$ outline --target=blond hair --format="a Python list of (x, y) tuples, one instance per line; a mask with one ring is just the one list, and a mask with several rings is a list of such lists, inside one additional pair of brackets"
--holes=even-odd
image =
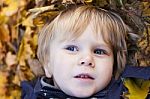
[(40, 32), (39, 34), (38, 45), (38, 49), (37, 53), (39, 60), (43, 66), (47, 66), (50, 61), (50, 42), (58, 36), (62, 38), (62, 40), (69, 39), (74, 39), (80, 36), (84, 31), (89, 24), (93, 24), (92, 25), (94, 29), (93, 33), (98, 37), (101, 35), (103, 36), (105, 42), (110, 45), (114, 55), (114, 69), (113, 73), (116, 78), (118, 78), (120, 74), (123, 70), (125, 68), (126, 60), (126, 56), (127, 50), (125, 38), (127, 33), (128, 32), (127, 27), (121, 18), (116, 14), (110, 11), (109, 11), (99, 8), (92, 6), (78, 6), (80, 7), (76, 7), (65, 10), (61, 12), (60, 13), (55, 19), (50, 22), (47, 23)]

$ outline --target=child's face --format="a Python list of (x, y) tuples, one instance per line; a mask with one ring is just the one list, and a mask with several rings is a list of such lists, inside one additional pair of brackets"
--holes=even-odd
[(93, 35), (93, 31), (90, 25), (89, 25), (83, 33), (83, 34), (76, 39), (71, 41), (65, 40), (67, 41), (60, 41), (60, 37), (57, 37), (51, 44), (51, 58), (50, 58), (52, 63), (51, 64), (52, 68), (47, 67), (45, 68), (49, 70), (52, 69), (52, 73), (54, 80), (55, 86), (59, 88), (67, 94), (72, 96), (81, 97), (87, 97), (92, 95), (106, 87), (110, 81), (112, 76), (113, 66), (113, 53), (108, 44), (105, 43), (102, 37), (102, 34), (99, 39)]

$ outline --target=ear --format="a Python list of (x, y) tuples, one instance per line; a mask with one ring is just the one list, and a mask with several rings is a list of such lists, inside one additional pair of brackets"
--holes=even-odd
[(51, 78), (52, 77), (52, 73), (50, 69), (52, 69), (48, 67), (50, 66), (44, 66), (44, 69), (46, 77)]

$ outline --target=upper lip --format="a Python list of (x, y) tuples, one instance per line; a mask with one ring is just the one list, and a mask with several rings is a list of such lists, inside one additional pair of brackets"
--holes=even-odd
[(94, 80), (95, 79), (91, 74), (87, 73), (82, 73), (75, 75), (74, 78), (86, 78)]

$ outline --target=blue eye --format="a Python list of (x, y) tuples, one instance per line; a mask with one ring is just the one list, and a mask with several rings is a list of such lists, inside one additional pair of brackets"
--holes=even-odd
[(72, 52), (77, 51), (78, 51), (78, 47), (73, 45), (70, 45), (65, 48), (65, 49), (69, 51), (74, 51)]
[(102, 49), (96, 49), (95, 48), (94, 53), (99, 55), (103, 55), (107, 54), (107, 51)]

